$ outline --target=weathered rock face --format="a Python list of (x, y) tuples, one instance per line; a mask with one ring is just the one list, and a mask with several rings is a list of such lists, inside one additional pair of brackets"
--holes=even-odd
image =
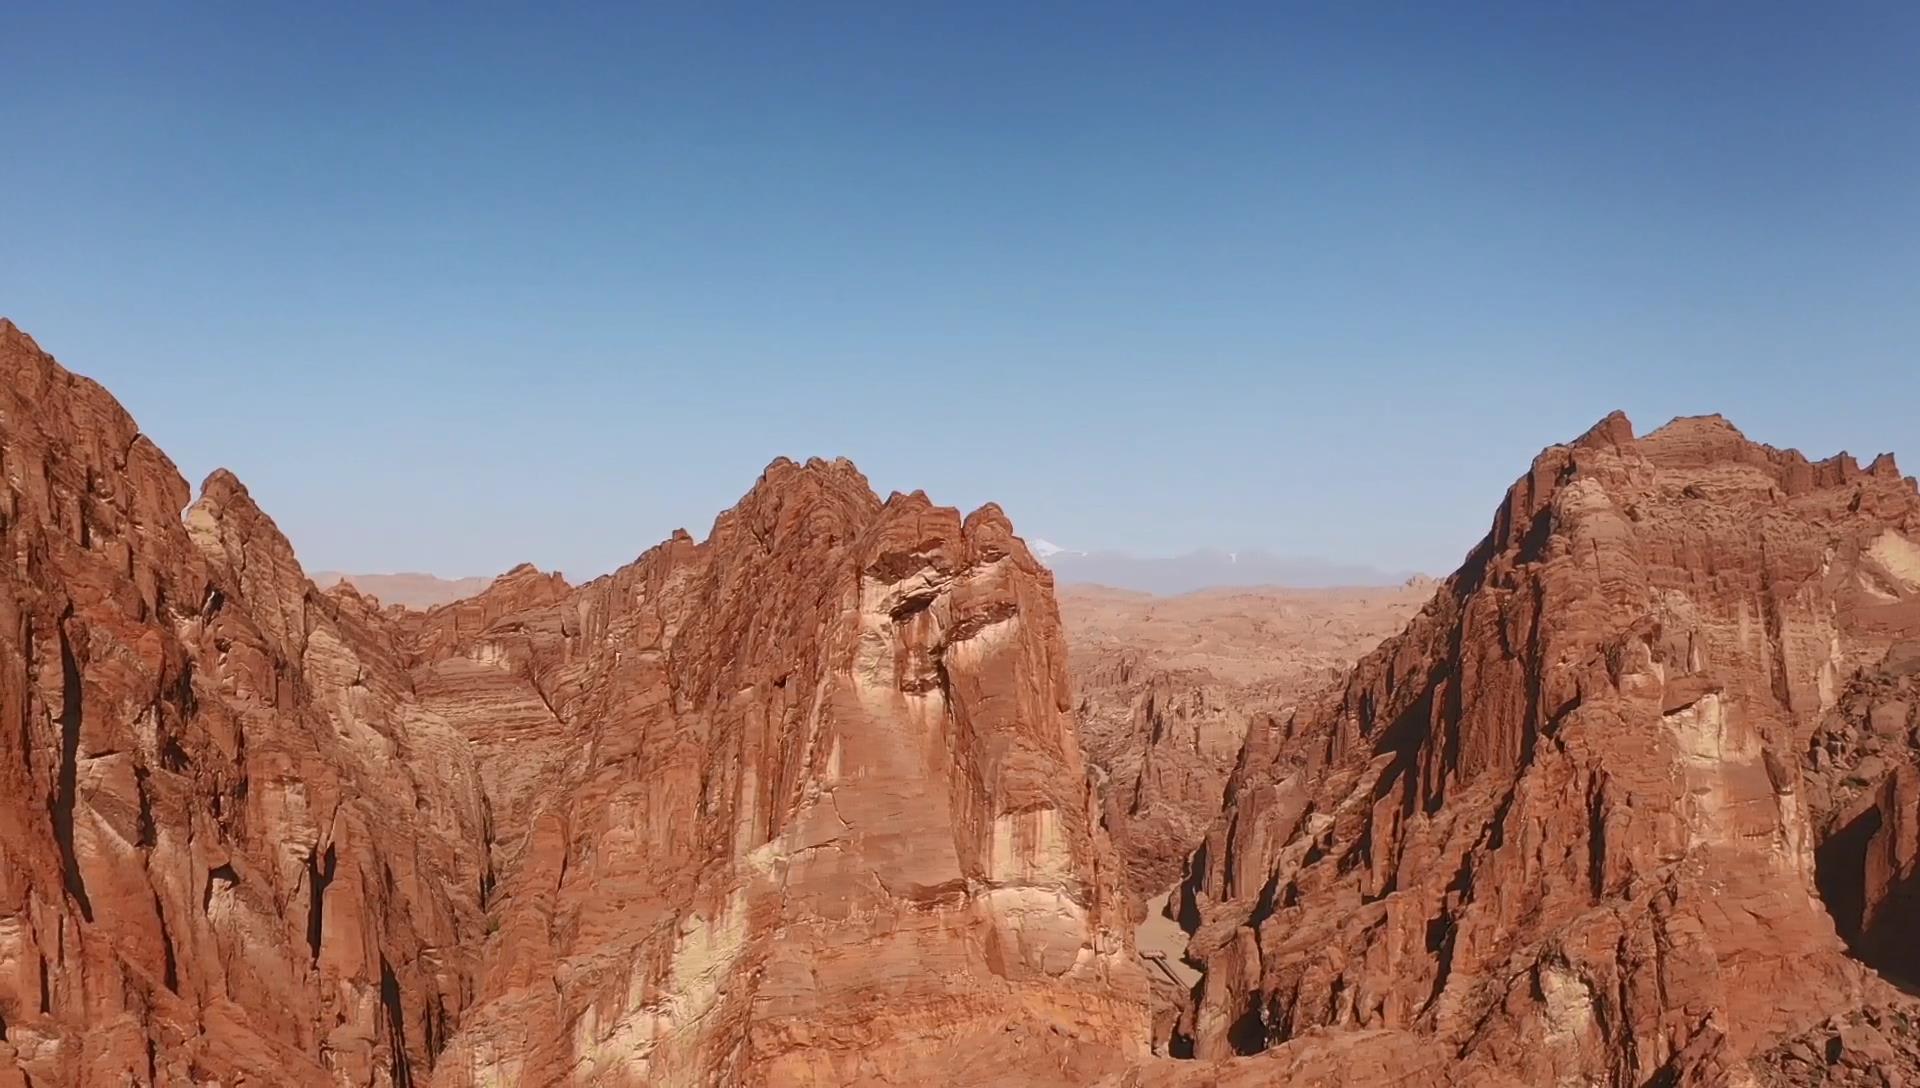
[(64, 371), (11, 324), (0, 320), (0, 866), (0, 1085), (215, 1084), (407, 1085), (422, 1076), (464, 1004), (480, 927), (481, 792), (466, 741), (406, 700), (407, 677), (375, 617), (350, 595), (330, 599), (312, 591), (286, 542), (231, 476), (216, 473), (182, 523), (188, 486), (104, 389)]
[[(510, 742), (532, 768), (490, 779), (501, 878), (478, 1008), (441, 1062), (440, 1084), (1086, 1084), (1146, 1050), (1145, 980), (1131, 952), (1118, 866), (1101, 834), (1069, 714), (1063, 643), (1047, 577), (993, 506), (964, 519), (914, 493), (880, 502), (849, 463), (779, 462), (700, 545), (681, 534), (622, 571), (549, 601), (537, 587), (469, 637), (445, 638), (448, 611), (429, 613), (418, 634), (420, 690), (494, 691), (488, 706), (447, 712), (485, 747)], [(478, 616), (495, 607), (493, 591), (457, 607)], [(470, 681), (490, 668), (497, 687)]]
[[(1453, 1079), (1484, 1080), (1488, 1068), (1527, 1084), (1747, 1083), (1788, 1074), (1773, 1049), (1838, 1017), (1897, 1003), (1895, 992), (1849, 957), (1815, 888), (1815, 853), (1831, 801), (1804, 768), (1849, 679), (1920, 628), (1920, 498), (1885, 457), (1864, 470), (1844, 456), (1818, 463), (1750, 442), (1719, 418), (1679, 420), (1642, 439), (1615, 415), (1572, 444), (1547, 450), (1510, 492), (1490, 535), (1405, 631), (1360, 663), (1343, 689), (1281, 724), (1251, 734), (1229, 785), (1225, 812), (1194, 858), (1182, 911), (1196, 931), (1189, 952), (1207, 968), (1188, 1041), (1205, 1058), (1274, 1049), (1312, 1058), (1317, 1030), (1332, 1029), (1343, 1053), (1416, 1035), (1455, 1059)], [(1901, 779), (1871, 784), (1890, 815), (1867, 850), (1880, 860), (1862, 885), (1885, 890), (1911, 872), (1909, 787)], [(1172, 1083), (1186, 1073), (1159, 1069), (1141, 1083)]]
[[(380, 608), (349, 586), (316, 591), (284, 538), (230, 474), (210, 476), (198, 498), (112, 399), (0, 325), (0, 1088), (151, 1085), (480, 1086), (1196, 1085), (1418, 1081), (1480, 1085), (1899, 1085), (1920, 1076), (1920, 1007), (1889, 985), (1920, 973), (1920, 494), (1888, 459), (1820, 462), (1750, 443), (1720, 419), (1681, 420), (1640, 439), (1619, 416), (1541, 457), (1509, 494), (1487, 539), (1405, 629), (1292, 714), (1267, 712), (1304, 692), (1123, 649), (1076, 707), (1050, 578), (991, 505), (965, 518), (914, 493), (880, 500), (847, 462), (777, 462), (702, 543), (680, 533), (616, 574), (578, 587), (525, 567), (430, 613)], [(1132, 942), (1133, 909), (1224, 790), (1175, 901), (1203, 976), (1190, 1007), (1172, 965), (1154, 999)], [(1177, 1012), (1177, 1047), (1226, 1064), (1149, 1059), (1150, 1015)], [(1076, 720), (1099, 750), (1108, 798), (1088, 782)], [(1135, 852), (1131, 885), (1102, 820)], [(1220, 760), (1246, 730), (1223, 787)]]
[(1072, 726), (1060, 628), (1047, 576), (993, 506), (964, 519), (916, 494), (880, 501), (850, 464), (778, 462), (702, 544), (680, 534), (619, 573), (579, 588), (521, 567), (478, 596), (423, 614), (379, 609), (349, 587), (315, 591), (285, 540), (232, 476), (217, 472), (188, 512), (186, 484), (103, 390), (62, 370), (10, 325), (0, 325), (0, 555), (0, 776), (0, 1084), (620, 1085), (1077, 1084), (1119, 1069), (1147, 1050), (1146, 982), (1131, 947), (1121, 869), (1103, 834)]

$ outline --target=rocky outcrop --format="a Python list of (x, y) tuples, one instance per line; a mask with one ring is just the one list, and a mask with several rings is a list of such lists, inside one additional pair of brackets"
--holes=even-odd
[(1129, 886), (1138, 896), (1149, 896), (1178, 882), (1186, 857), (1205, 834), (1218, 810), (1227, 776), (1253, 717), (1280, 709), (1273, 693), (1247, 690), (1204, 673), (1158, 670), (1129, 655), (1077, 674), (1082, 694), (1077, 706), (1082, 734), (1100, 786), (1105, 823), (1128, 870)]
[[(850, 463), (780, 461), (700, 544), (682, 533), (623, 570), (554, 599), (506, 610), (476, 634), (420, 651), (423, 692), (452, 664), (499, 674), (493, 708), (449, 714), (485, 746), (509, 718), (538, 768), (489, 783), (498, 831), (519, 844), (504, 852), (480, 1004), (439, 1069), (442, 1084), (1072, 1084), (1120, 1067), (1146, 1049), (1145, 980), (1129, 943), (1119, 867), (1100, 832), (1069, 712), (1064, 648), (1047, 577), (993, 506), (963, 518), (915, 493), (879, 501)], [(447, 617), (434, 612), (419, 636), (428, 643)], [(493, 591), (458, 608), (488, 608)]]
[[(1489, 1067), (1529, 1084), (1741, 1084), (1779, 1072), (1773, 1049), (1840, 1016), (1898, 1005), (1895, 991), (1850, 957), (1816, 889), (1815, 857), (1824, 820), (1807, 770), (1809, 739), (1834, 710), (1847, 681), (1915, 632), (1920, 499), (1886, 456), (1863, 469), (1845, 455), (1819, 463), (1750, 442), (1720, 418), (1680, 419), (1642, 439), (1616, 414), (1573, 443), (1548, 449), (1508, 494), (1491, 533), (1404, 632), (1360, 663), (1342, 690), (1249, 738), (1229, 783), (1225, 811), (1195, 856), (1181, 906), (1204, 977), (1185, 1041), (1202, 1058), (1308, 1048), (1307, 1040), (1330, 1031), (1346, 1049), (1411, 1031), (1452, 1060), (1450, 1079), (1474, 1082)], [(1899, 831), (1875, 857), (1903, 857)]]
[[(1220, 1085), (1287, 1083), (1895, 1085), (1920, 1076), (1920, 1010), (1891, 983), (1912, 979), (1920, 889), (1920, 494), (1888, 458), (1818, 462), (1750, 442), (1719, 418), (1680, 420), (1642, 438), (1619, 416), (1543, 454), (1509, 493), (1490, 534), (1405, 628), (1316, 695), (1329, 662), (1283, 652), (1294, 681), (1122, 648), (1074, 699), (1051, 579), (992, 505), (964, 517), (916, 493), (880, 499), (848, 462), (776, 462), (702, 542), (680, 532), (620, 571), (582, 586), (521, 566), (473, 596), (424, 612), (385, 608), (348, 585), (317, 591), (274, 524), (230, 473), (211, 475), (197, 497), (112, 398), (0, 325), (0, 1088), (185, 1085), (439, 1086)], [(1137, 904), (1197, 835), (1166, 926), (1136, 955)], [(1155, 1030), (1201, 1062), (1150, 1058)]]
[(12, 325), (0, 320), (0, 817), (0, 1081), (47, 1086), (183, 1084), (417, 1084), (465, 1007), (478, 933), (481, 795), (467, 745), (455, 732), (409, 704), (401, 662), (364, 603), (313, 592), (285, 540), (230, 474), (215, 473), (189, 512), (186, 482), (103, 389), (63, 370)]
[(477, 596), (424, 613), (384, 609), (349, 586), (316, 591), (280, 533), (230, 474), (216, 472), (190, 510), (186, 483), (103, 389), (60, 368), (10, 325), (0, 324), (0, 726), (0, 1085), (604, 1085), (1079, 1084), (1122, 1069), (1147, 1049), (1146, 980), (1132, 948), (1121, 867), (1103, 833), (1074, 730), (1052, 582), (991, 505), (965, 518), (914, 493), (880, 500), (847, 462), (777, 463), (700, 544), (682, 532), (618, 573), (581, 587), (520, 567)]

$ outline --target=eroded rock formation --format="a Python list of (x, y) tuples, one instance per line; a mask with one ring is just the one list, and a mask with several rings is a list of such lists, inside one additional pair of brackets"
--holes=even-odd
[(60, 368), (10, 325), (0, 325), (0, 471), (5, 477), (0, 651), (0, 1084), (631, 1085), (1078, 1084), (1118, 1070), (1147, 1052), (1146, 982), (1131, 945), (1122, 871), (1103, 833), (1078, 748), (1050, 579), (991, 505), (964, 519), (917, 493), (880, 500), (847, 462), (777, 463), (702, 544), (681, 533), (620, 572), (578, 588), (522, 567), (477, 596), (425, 614), (379, 609), (348, 586), (317, 592), (277, 530), (230, 475), (217, 472), (189, 511), (187, 485), (103, 389)]
[(100, 386), (65, 372), (12, 325), (0, 320), (0, 858), (0, 1080), (49, 1088), (84, 1084), (416, 1084), (466, 1002), (482, 921), (478, 900), (482, 799), (467, 742), (405, 698), (408, 681), (376, 618), (352, 597), (324, 598), (306, 582), (286, 541), (230, 475), (216, 474), (183, 520), (189, 490), (172, 465)]
[[(1816, 890), (1815, 855), (1834, 799), (1811, 768), (1815, 734), (1831, 720), (1847, 682), (1920, 628), (1920, 498), (1886, 456), (1863, 469), (1844, 455), (1821, 463), (1750, 442), (1720, 418), (1681, 419), (1641, 439), (1618, 414), (1573, 443), (1547, 450), (1509, 493), (1490, 534), (1405, 631), (1360, 663), (1344, 688), (1285, 722), (1251, 734), (1229, 786), (1225, 812), (1195, 857), (1182, 905), (1205, 976), (1186, 1040), (1202, 1058), (1262, 1052), (1325, 1059), (1336, 1052), (1311, 1042), (1331, 1031), (1341, 1052), (1399, 1045), (1409, 1032), (1452, 1060), (1445, 1078), (1472, 1081), (1507, 1075), (1527, 1084), (1739, 1084), (1787, 1074), (1774, 1049), (1854, 1016), (1885, 1019), (1903, 999), (1850, 956)], [(1869, 900), (1910, 873), (1911, 811), (1904, 777), (1858, 783), (1890, 815), (1869, 844)], [(1196, 1083), (1181, 1069), (1157, 1068), (1142, 1083)]]
[[(1300, 678), (1193, 677), (1179, 658), (1113, 657), (1076, 708), (1051, 580), (992, 505), (964, 518), (917, 493), (880, 500), (850, 463), (777, 461), (701, 543), (681, 532), (617, 573), (577, 587), (526, 566), (428, 613), (382, 608), (347, 585), (320, 592), (237, 479), (215, 472), (197, 497), (113, 399), (0, 325), (0, 1085), (616, 1086), (1465, 1084), (1896, 1085), (1920, 1076), (1920, 1011), (1891, 983), (1912, 980), (1920, 886), (1920, 494), (1888, 458), (1818, 462), (1750, 442), (1719, 418), (1680, 420), (1642, 438), (1618, 415), (1541, 457), (1509, 493), (1487, 538), (1403, 630), (1314, 697), (1328, 662), (1281, 654)], [(1131, 937), (1138, 902), (1197, 834), (1175, 903), (1199, 977), (1187, 1004), (1171, 966), (1154, 998)], [(1082, 728), (1106, 778), (1104, 803), (1081, 756)], [(1200, 1061), (1150, 1057), (1155, 1015), (1171, 1049)], [(1130, 875), (1102, 820), (1135, 852)]]
[(1081, 1084), (1145, 1051), (1145, 981), (1130, 947), (1119, 867), (1101, 834), (1069, 712), (1062, 640), (1047, 577), (993, 506), (964, 519), (915, 493), (880, 501), (848, 462), (778, 462), (702, 544), (680, 535), (618, 573), (547, 602), (535, 591), (467, 638), (440, 638), (450, 612), (485, 613), (500, 589), (428, 616), (419, 628), (421, 690), (494, 691), (472, 678), (488, 668), (499, 677), (494, 711), (447, 712), (477, 737), (511, 718), (530, 768), (491, 783), (503, 873), (477, 1009), (441, 1063), (440, 1084)]

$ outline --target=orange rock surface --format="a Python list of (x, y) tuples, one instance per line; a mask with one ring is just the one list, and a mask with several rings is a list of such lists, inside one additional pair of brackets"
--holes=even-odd
[[(992, 505), (965, 517), (916, 493), (880, 499), (847, 461), (776, 462), (702, 542), (681, 532), (616, 573), (581, 586), (520, 566), (475, 595), (424, 612), (382, 607), (350, 586), (315, 589), (289, 543), (230, 473), (209, 476), (198, 497), (112, 398), (0, 325), (0, 1088), (132, 1086), (1128, 1086), (1391, 1083), (1474, 1085), (1901, 1085), (1920, 1079), (1920, 1007), (1899, 989), (1920, 971), (1911, 936), (1920, 920), (1920, 491), (1887, 458), (1820, 462), (1754, 443), (1717, 417), (1678, 420), (1642, 437), (1619, 415), (1535, 460), (1461, 570), (1441, 584), (1350, 598), (1262, 593), (1158, 602), (1073, 594), (1075, 681), (1051, 578)], [(1178, 875), (1168, 920), (1135, 931), (1142, 899)], [(1424, 596), (1405, 630), (1366, 650)]]
[[(1825, 799), (1809, 786), (1810, 738), (1833, 714), (1848, 679), (1920, 628), (1920, 497), (1886, 457), (1863, 469), (1846, 456), (1819, 463), (1750, 442), (1720, 418), (1680, 419), (1643, 438), (1616, 414), (1573, 443), (1546, 450), (1507, 496), (1491, 533), (1404, 632), (1362, 661), (1341, 691), (1247, 741), (1221, 818), (1194, 859), (1182, 906), (1205, 974), (1186, 1040), (1202, 1058), (1259, 1053), (1323, 1031), (1413, 1033), (1458, 1060), (1453, 1077), (1491, 1068), (1529, 1084), (1739, 1084), (1785, 1072), (1774, 1048), (1862, 1009), (1883, 1020), (1905, 1000), (1848, 954), (1815, 884)], [(1874, 842), (1868, 898), (1900, 876), (1907, 824), (1888, 821), (1892, 842)], [(1905, 805), (1899, 780), (1878, 794)]]
[(322, 594), (305, 578), (287, 542), (229, 474), (215, 473), (189, 511), (185, 482), (102, 389), (62, 370), (11, 325), (0, 326), (7, 594), (0, 598), (0, 775), (0, 1069), (42, 1087), (91, 1084), (614, 1085), (1073, 1084), (1124, 1068), (1147, 1050), (1146, 990), (1121, 881), (1079, 753), (1050, 578), (991, 505), (965, 518), (917, 493), (880, 500), (848, 462), (777, 463), (701, 544), (681, 533), (620, 572), (578, 588), (522, 567), (476, 597), (425, 614), (378, 612), (349, 587)]
[(444, 721), (420, 710), (380, 621), (353, 596), (323, 597), (306, 582), (287, 542), (229, 474), (215, 473), (189, 510), (186, 482), (104, 389), (64, 371), (8, 322), (0, 324), (0, 785), (0, 1072), (34, 1088), (112, 1084), (408, 1084), (423, 1076), (469, 994), (483, 923), (480, 900), (483, 799), (471, 746)]

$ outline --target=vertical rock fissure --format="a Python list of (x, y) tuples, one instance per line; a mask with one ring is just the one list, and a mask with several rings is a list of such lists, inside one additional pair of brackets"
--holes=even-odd
[(481, 829), (483, 839), (481, 856), (483, 865), (479, 887), (479, 906), (483, 911), (488, 908), (496, 882), (494, 863), (495, 837), (494, 821), (491, 800), (483, 794), (480, 799)]
[(144, 849), (150, 849), (156, 844), (157, 834), (148, 787), (149, 771), (144, 765), (136, 765), (134, 769), (137, 804), (137, 846)]
[(64, 618), (58, 627), (63, 677), (63, 694), (60, 718), (62, 754), (52, 814), (56, 842), (61, 854), (65, 889), (78, 905), (83, 919), (90, 924), (93, 920), (92, 908), (79, 867), (74, 838), (75, 809), (77, 800), (77, 765), (82, 715), (82, 680)]
[(310, 850), (307, 865), (310, 891), (307, 936), (313, 958), (317, 962), (322, 944), (324, 915), (324, 897), (328, 886), (334, 877), (337, 859), (335, 846), (330, 843), (324, 855), (324, 869)]
[(178, 967), (175, 948), (167, 921), (164, 904), (156, 891), (154, 897), (154, 904), (159, 926), (159, 934), (162, 942), (164, 961), (164, 983), (168, 990), (177, 994), (179, 990)]
[(381, 1001), (388, 1023), (391, 1053), (391, 1075), (394, 1088), (412, 1088), (410, 1064), (406, 1051), (404, 1018), (398, 981), (384, 954), (381, 958)]
[[(19, 728), (20, 746), (19, 750), (22, 765), (31, 776), (33, 767), (32, 698), (24, 698), (20, 701)], [(25, 665), (22, 677), (32, 677), (37, 675), (37, 656), (34, 642), (35, 632), (32, 612), (24, 612), (22, 619), (22, 642)]]

